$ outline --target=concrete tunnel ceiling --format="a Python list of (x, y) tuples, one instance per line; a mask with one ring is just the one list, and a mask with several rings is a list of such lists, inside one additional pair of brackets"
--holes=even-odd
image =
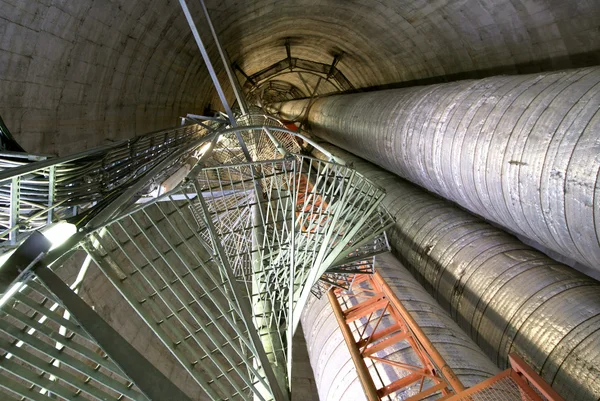
[[(356, 88), (406, 86), (504, 74), (521, 74), (600, 64), (600, 2), (595, 0), (316, 0), (206, 0), (214, 25), (229, 56), (247, 74), (252, 75), (286, 57), (285, 42), (290, 42), (292, 56), (330, 65), (335, 55), (342, 55), (337, 67)], [(180, 116), (190, 112), (202, 113), (208, 104), (217, 109), (220, 104), (178, 1), (172, 0), (0, 0), (0, 114), (25, 151), (65, 155), (151, 131), (174, 126)], [(195, 383), (166, 351), (98, 269), (93, 268), (81, 293), (105, 318), (179, 386), (196, 399), (206, 399)], [(198, 0), (190, 0), (189, 5), (230, 100), (234, 96), (206, 28)], [(287, 74), (276, 79), (301, 87), (296, 76)], [(74, 276), (76, 267), (70, 266), (66, 273)]]
[[(139, 0), (26, 1), (4, 0), (0, 2), (0, 97), (0, 114), (17, 139), (28, 152), (67, 154), (134, 135), (175, 125), (177, 117), (188, 112), (202, 112), (209, 103), (216, 108), (220, 106), (178, 2), (170, 0)], [(523, 73), (600, 64), (600, 5), (597, 1), (509, 0), (366, 1), (308, 0), (212, 1), (206, 2), (216, 28), (229, 55), (247, 74), (253, 74), (286, 57), (285, 42), (290, 40), (292, 56), (329, 64), (335, 55), (344, 54), (337, 66), (356, 88), (402, 84), (435, 82), (507, 73)], [(226, 78), (203, 20), (198, 2), (190, 1), (190, 7), (224, 83)], [(294, 80), (283, 75), (280, 80)]]

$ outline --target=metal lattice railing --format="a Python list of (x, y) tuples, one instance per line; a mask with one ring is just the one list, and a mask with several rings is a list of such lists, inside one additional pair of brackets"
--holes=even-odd
[[(367, 188), (349, 168), (301, 156), (278, 160), (205, 168), (179, 189), (139, 208), (104, 227), (105, 231), (92, 235), (97, 245), (85, 246), (97, 263), (181, 362), (204, 389), (216, 399), (249, 399), (261, 377), (260, 369), (249, 370), (240, 366), (260, 366), (258, 352), (252, 345), (248, 323), (257, 329), (270, 362), (286, 370), (288, 341), (291, 336), (294, 309), (319, 275), (315, 270), (315, 265), (325, 270), (328, 262), (352, 250), (350, 243), (356, 228), (380, 199), (375, 188)], [(252, 322), (245, 322), (242, 311), (231, 299), (254, 305)], [(299, 177), (317, 182), (311, 189), (297, 185)], [(391, 220), (380, 217), (379, 234)], [(352, 201), (356, 206), (351, 212), (342, 200)], [(298, 192), (303, 192), (303, 203), (297, 204)], [(235, 278), (235, 285), (227, 281), (228, 274)], [(170, 346), (184, 342), (187, 348)], [(257, 197), (258, 181), (263, 194)], [(359, 236), (361, 243), (369, 239)], [(211, 311), (219, 311), (218, 315), (210, 315)], [(328, 199), (326, 208), (322, 198)], [(235, 293), (244, 288), (246, 293)], [(362, 195), (363, 203), (356, 200)], [(128, 266), (128, 270), (115, 266)], [(243, 337), (245, 342), (237, 344)]]
[[(122, 187), (131, 184), (166, 157), (186, 147), (194, 140), (206, 135), (210, 130), (218, 127), (219, 123), (210, 122), (211, 127), (195, 124), (173, 129), (152, 133), (104, 147), (60, 158), (47, 158), (41, 161), (39, 157), (34, 158), (16, 154), (5, 154), (0, 163), (0, 241), (8, 241), (13, 245), (30, 233), (53, 221), (74, 215), (73, 207), (88, 208), (108, 198)], [(172, 165), (177, 165), (178, 159), (174, 159)]]
[[(111, 177), (112, 187), (104, 187), (108, 181), (91, 181), (91, 188), (83, 184), (87, 173), (101, 174), (101, 169), (76, 162), (70, 173), (73, 197), (64, 203), (73, 204), (81, 190), (102, 194), (109, 188), (110, 196), (102, 196), (76, 220), (80, 229), (77, 241), (154, 333), (205, 393), (213, 400), (278, 400), (287, 398), (291, 359), (291, 340), (303, 307), (311, 293), (333, 286), (346, 287), (354, 273), (371, 271), (373, 255), (389, 249), (384, 231), (392, 222), (390, 215), (379, 207), (385, 192), (331, 155), (329, 162), (301, 155), (301, 143), (307, 140), (269, 116), (251, 115), (218, 130), (207, 130), (204, 123), (183, 127), (191, 136), (171, 147), (165, 147), (151, 163), (145, 151), (135, 153), (134, 160), (112, 160), (111, 166), (135, 166)], [(89, 163), (128, 157), (121, 148), (98, 151)], [(65, 364), (50, 369), (37, 359), (33, 366), (49, 378), (57, 376), (54, 371), (71, 365)], [(8, 355), (20, 339), (17, 335), (3, 345)], [(57, 165), (28, 166), (28, 174)], [(86, 382), (71, 384), (73, 391), (83, 393)], [(86, 355), (75, 355), (73, 364), (84, 361)], [(115, 384), (115, 390), (125, 397), (129, 394)], [(35, 382), (30, 388), (55, 386)], [(89, 196), (82, 196), (80, 201), (89, 203)], [(10, 364), (11, 374), (21, 377)], [(36, 399), (30, 390), (25, 398)], [(20, 350), (13, 355), (23, 356)]]
[(139, 400), (148, 400), (133, 384), (130, 378), (109, 357), (52, 294), (37, 280), (31, 280), (23, 289), (15, 294), (12, 300), (0, 309), (0, 348), (3, 352), (0, 362), (0, 399), (7, 400), (25, 399), (30, 400), (45, 400), (49, 398), (95, 400), (118, 400), (122, 399)]
[(508, 355), (511, 367), (500, 373), (472, 387), (449, 398), (448, 401), (563, 401), (563, 398), (555, 391), (522, 359), (515, 352)]
[[(269, 387), (262, 372), (256, 343), (246, 317), (236, 285), (214, 251), (214, 245), (207, 233), (209, 229), (205, 223), (196, 219), (193, 214), (195, 194), (190, 196), (192, 188), (184, 187), (179, 191), (146, 205), (106, 226), (104, 230), (93, 235), (85, 248), (112, 282), (202, 388), (214, 399), (248, 399), (253, 387)], [(260, 399), (270, 399), (265, 397), (258, 391)]]

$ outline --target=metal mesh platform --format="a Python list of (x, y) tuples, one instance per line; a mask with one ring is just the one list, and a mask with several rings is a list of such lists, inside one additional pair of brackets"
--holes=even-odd
[[(40, 212), (32, 211), (36, 218), (18, 217), (7, 223), (5, 233), (16, 245), (27, 230), (70, 213), (79, 213), (71, 219), (79, 230), (62, 253), (81, 246), (195, 382), (212, 400), (286, 400), (291, 366), (291, 340), (309, 295), (333, 286), (345, 287), (354, 273), (370, 271), (368, 267), (372, 256), (389, 248), (383, 231), (393, 222), (389, 214), (379, 206), (385, 192), (332, 155), (328, 161), (302, 155), (302, 147), (312, 143), (268, 115), (245, 115), (229, 126), (218, 118), (207, 123), (190, 118), (194, 124), (68, 158), (40, 161), (4, 172), (6, 186), (30, 184), (27, 177), (38, 177)], [(29, 332), (35, 323), (15, 323), (13, 316), (7, 313), (0, 328), (7, 336), (0, 345), (5, 353), (2, 361), (9, 394), (36, 400), (43, 390), (66, 400), (79, 393), (102, 399), (145, 399), (144, 390), (153, 387), (147, 380), (138, 392), (131, 379), (111, 363), (102, 347), (82, 330), (69, 332), (75, 338), (88, 338), (103, 357), (93, 359), (95, 372), (83, 369), (92, 355), (75, 342), (61, 342), (60, 356), (39, 342), (44, 335), (56, 342), (65, 335), (66, 324), (54, 326)], [(37, 269), (14, 297), (7, 310), (16, 315), (26, 304), (22, 296), (40, 290)], [(50, 361), (25, 355), (25, 349), (47, 350)], [(42, 311), (30, 311), (19, 317), (29, 319)], [(58, 261), (52, 269), (60, 271), (63, 260)], [(52, 290), (43, 295), (53, 300)], [(20, 366), (29, 365), (30, 374)], [(53, 171), (53, 179), (44, 178)]]

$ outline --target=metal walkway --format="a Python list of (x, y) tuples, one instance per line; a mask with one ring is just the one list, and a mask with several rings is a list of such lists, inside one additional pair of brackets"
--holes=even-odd
[[(2, 305), (2, 355), (0, 386), (7, 392), (2, 396), (38, 400), (50, 396), (62, 399), (159, 399), (147, 379), (135, 379), (142, 367), (126, 369), (110, 357), (123, 361), (127, 352), (106, 350), (111, 345), (98, 330), (77, 300), (66, 296), (48, 274), (59, 273), (74, 249), (83, 249), (208, 396), (214, 400), (284, 400), (289, 398), (291, 340), (303, 307), (311, 293), (319, 293), (333, 284), (343, 286), (346, 276), (364, 271), (375, 254), (388, 250), (384, 232), (393, 219), (379, 206), (385, 192), (331, 155), (328, 162), (303, 155), (301, 146), (319, 146), (266, 115), (239, 116), (234, 125), (190, 115), (186, 121), (193, 124), (67, 158), (40, 160), (1, 172), (0, 181), (12, 194), (36, 184), (35, 208), (22, 208), (23, 197), (6, 198), (6, 210), (19, 210), (5, 222), (5, 247), (24, 251), (27, 234), (51, 221), (66, 220), (78, 230), (59, 248), (30, 255), (2, 291), (15, 293)], [(11, 273), (13, 255), (2, 269)], [(87, 340), (87, 349), (76, 338)]]

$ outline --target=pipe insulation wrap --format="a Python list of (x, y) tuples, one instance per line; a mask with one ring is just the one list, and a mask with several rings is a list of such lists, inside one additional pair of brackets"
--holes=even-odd
[[(388, 253), (376, 256), (376, 267), (399, 299), (410, 313), (436, 348), (466, 387), (474, 385), (496, 374), (499, 370), (482, 351), (457, 325), (450, 317), (392, 254)], [(302, 315), (302, 325), (307, 341), (307, 347), (320, 399), (324, 401), (336, 401), (340, 400), (357, 401), (366, 399), (344, 339), (326, 296), (319, 299), (312, 296)], [(418, 365), (405, 343), (401, 343), (390, 353), (389, 348), (375, 355), (379, 357), (387, 357), (396, 361)], [(366, 319), (361, 319), (350, 325), (354, 333), (364, 330)], [(399, 378), (396, 371), (381, 370), (381, 374), (392, 380)], [(360, 302), (349, 293), (345, 298), (349, 306)], [(390, 320), (383, 319), (378, 328), (385, 328), (391, 324)], [(411, 394), (398, 394), (393, 399), (403, 399)], [(376, 319), (369, 324), (375, 325)]]
[[(331, 96), (317, 99), (309, 110), (308, 117), (313, 134), (364, 158), (466, 208), (472, 212), (600, 272), (600, 66), (582, 69), (517, 76), (503, 76), (420, 87)], [(303, 115), (308, 100), (279, 104), (281, 116), (289, 119)]]
[(557, 391), (567, 400), (596, 401), (600, 399), (600, 283), (524, 244), (514, 237), (474, 216), (451, 203), (427, 192), (406, 181), (359, 158), (330, 145), (320, 144), (325, 148), (346, 161), (367, 178), (386, 189), (387, 194), (382, 203), (396, 219), (395, 225), (387, 231), (391, 246), (399, 259), (495, 363), (504, 370), (509, 364), (507, 357), (510, 352), (517, 352)]

